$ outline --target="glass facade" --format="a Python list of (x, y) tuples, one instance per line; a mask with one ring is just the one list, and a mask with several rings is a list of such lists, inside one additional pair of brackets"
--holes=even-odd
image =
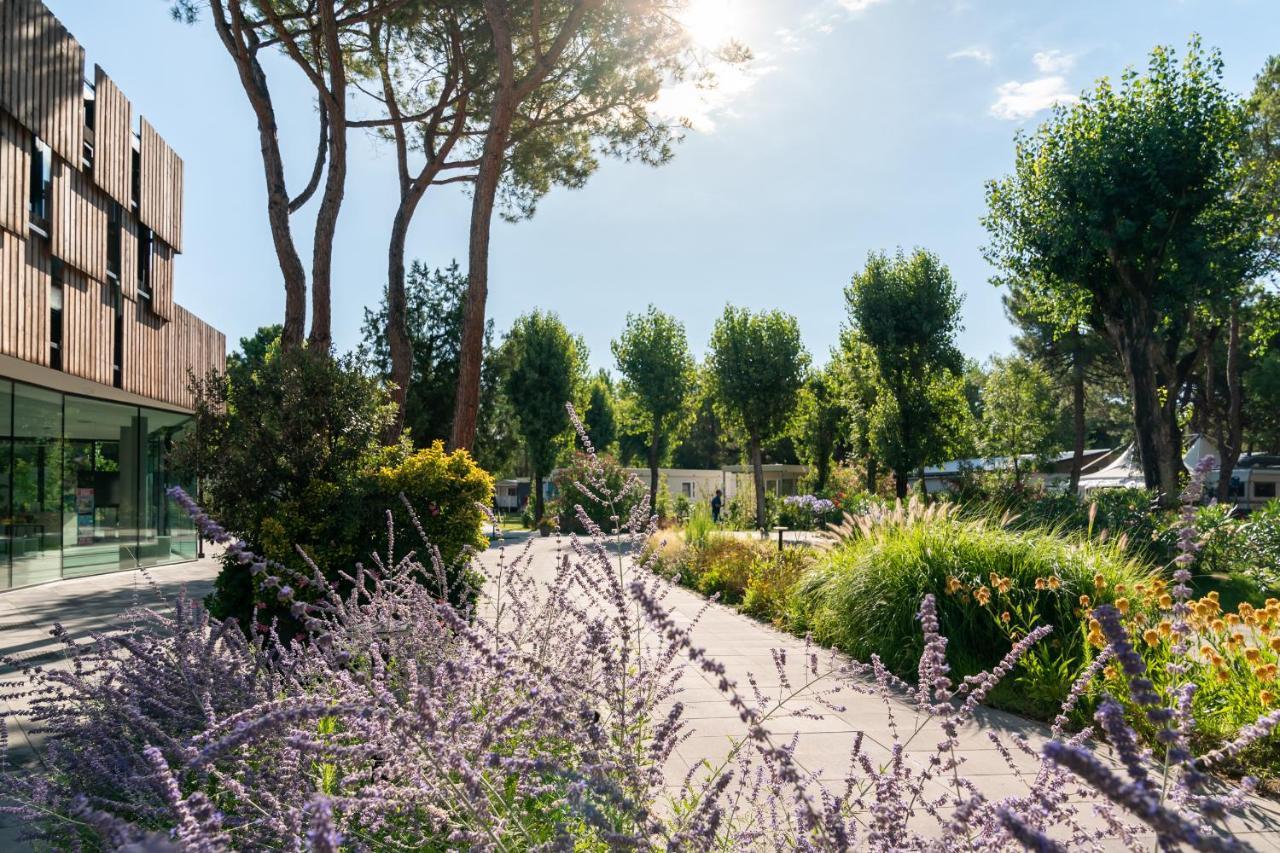
[(183, 414), (72, 395), (4, 379), (0, 382), (0, 588), (11, 588), (60, 579), (195, 559), (198, 544), (191, 520), (165, 494), (167, 487), (180, 483), (167, 462), (173, 442), (192, 422)]

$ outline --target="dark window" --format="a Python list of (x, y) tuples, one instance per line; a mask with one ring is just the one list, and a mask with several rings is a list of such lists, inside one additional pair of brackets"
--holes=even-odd
[(112, 202), (109, 207), (108, 220), (107, 273), (118, 281), (121, 275), (123, 231), (123, 211), (119, 204)]
[(1254, 498), (1276, 498), (1276, 482), (1254, 482)]
[(63, 370), (62, 346), (63, 342), (63, 324), (64, 270), (63, 263), (55, 257), (52, 261), (52, 273), (49, 299), (50, 311), (50, 366), (56, 370)]
[(86, 80), (84, 90), (85, 129), (83, 147), (83, 161), (85, 170), (91, 172), (93, 167), (95, 146), (96, 104), (96, 96), (94, 86)]
[(138, 267), (137, 274), (138, 292), (141, 297), (149, 299), (151, 295), (151, 282), (150, 277), (153, 243), (153, 233), (150, 229), (140, 226), (138, 237)]
[(49, 213), (49, 202), (51, 182), (52, 152), (48, 145), (38, 138), (33, 136), (31, 155), (31, 179), (29, 204), (31, 216), (37, 226), (43, 230), (47, 228)]
[(113, 331), (113, 385), (117, 388), (122, 388), (123, 373), (124, 333), (124, 322), (123, 299), (121, 289), (117, 283), (113, 294), (114, 298), (115, 312)]
[(135, 139), (132, 155), (131, 168), (132, 198), (132, 205), (135, 209), (139, 206), (141, 193), (141, 166), (140, 143)]
[(1228, 489), (1228, 497), (1239, 498), (1244, 498), (1245, 494), (1244, 483), (1239, 477), (1233, 476), (1230, 481)]

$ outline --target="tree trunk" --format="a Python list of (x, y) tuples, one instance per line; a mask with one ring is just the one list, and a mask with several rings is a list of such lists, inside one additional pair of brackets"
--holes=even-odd
[(907, 473), (903, 471), (894, 471), (895, 485), (895, 492), (898, 499), (905, 500), (908, 493), (908, 481), (909, 477)]
[(1242, 408), (1243, 399), (1241, 375), (1240, 331), (1239, 304), (1233, 304), (1230, 317), (1226, 367), (1228, 392), (1227, 431), (1227, 441), (1219, 443), (1219, 475), (1217, 487), (1218, 501), (1227, 501), (1233, 471), (1241, 455), (1243, 425)]
[(268, 220), (285, 290), (285, 312), (282, 336), (282, 348), (293, 349), (303, 342), (306, 316), (306, 274), (292, 237), (290, 222), (290, 201), (287, 189), (274, 109), (266, 76), (253, 51), (245, 43), (247, 36), (237, 0), (224, 7), (223, 0), (211, 0), (211, 11), (216, 31), (235, 63), (244, 90), (256, 117), (266, 186)]
[(543, 484), (543, 476), (539, 473), (535, 472), (534, 477), (534, 521), (535, 525), (540, 525), (543, 519), (544, 507)]
[(648, 460), (650, 472), (650, 512), (656, 512), (658, 499), (657, 494), (659, 483), (659, 445), (660, 439), (659, 424), (654, 422), (648, 455)]
[(866, 472), (865, 483), (866, 491), (871, 495), (875, 495), (878, 487), (878, 465), (877, 460), (873, 457), (868, 457), (866, 464)]
[(767, 525), (767, 508), (763, 469), (761, 441), (758, 437), (752, 436), (749, 441), (749, 449), (753, 471), (753, 478), (756, 502), (757, 522), (758, 529), (765, 530)]
[(1128, 376), (1134, 411), (1135, 443), (1141, 459), (1145, 485), (1158, 491), (1161, 505), (1175, 506), (1180, 492), (1178, 477), (1182, 464), (1179, 432), (1176, 422), (1176, 388), (1161, 388), (1152, 351), (1155, 345), (1151, 338), (1151, 327), (1140, 316), (1127, 316), (1121, 329), (1112, 328), (1111, 333)]
[(407, 229), (416, 203), (416, 198), (411, 206), (402, 201), (393, 220), (388, 252), (387, 313), (387, 336), (390, 360), (391, 397), (396, 406), (395, 420), (388, 428), (387, 444), (394, 442), (404, 430), (407, 389), (411, 380), (413, 355), (412, 344), (408, 330), (405, 285), (405, 245)]
[(1015, 489), (1020, 488), (1021, 484), (1021, 476), (1018, 456), (1015, 452), (1012, 457)]
[(332, 255), (337, 222), (344, 195), (347, 166), (346, 149), (347, 118), (346, 114), (347, 86), (344, 56), (337, 29), (336, 12), (333, 3), (320, 3), (320, 12), (325, 49), (328, 59), (329, 92), (331, 96), (328, 112), (329, 128), (328, 170), (314, 230), (312, 273), (312, 317), (308, 344), (315, 350), (327, 354), (332, 350), (331, 297)]
[(484, 338), (488, 263), (492, 218), (496, 194), (505, 164), (504, 155), (517, 105), (514, 90), (514, 62), (511, 51), (511, 36), (503, 13), (486, 5), (486, 16), (490, 23), (499, 67), (499, 81), (474, 187), (469, 237), (468, 278), (454, 415), (450, 444), (453, 449), (471, 449), (476, 437)]
[(1076, 345), (1073, 353), (1072, 374), (1073, 447), (1073, 455), (1070, 473), (1069, 490), (1072, 495), (1077, 494), (1083, 466), (1086, 432), (1085, 405), (1085, 383), (1083, 359), (1080, 351), (1081, 345), (1078, 330), (1074, 336)]

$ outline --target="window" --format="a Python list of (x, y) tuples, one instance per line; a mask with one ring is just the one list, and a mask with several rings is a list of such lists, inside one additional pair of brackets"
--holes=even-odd
[(83, 97), (85, 117), (85, 127), (82, 156), (84, 169), (90, 173), (93, 167), (95, 146), (96, 105), (96, 96), (94, 86), (85, 80)]
[(54, 257), (52, 261), (52, 273), (49, 299), (50, 313), (50, 347), (49, 362), (51, 367), (56, 370), (63, 370), (62, 346), (63, 342), (63, 325), (64, 269), (62, 261)]
[(151, 299), (151, 287), (150, 274), (153, 244), (153, 232), (149, 229), (139, 226), (137, 254), (138, 263), (137, 274), (137, 282), (139, 297)]
[(131, 202), (134, 209), (138, 208), (140, 202), (141, 190), (141, 166), (140, 143), (135, 134), (133, 145), (131, 167), (132, 198)]
[(51, 182), (52, 152), (48, 145), (38, 138), (33, 136), (30, 165), (31, 171), (29, 209), (34, 224), (42, 231), (47, 230), (50, 211), (49, 203)]
[(1255, 482), (1253, 494), (1255, 498), (1276, 498), (1276, 484), (1273, 480), (1268, 482)]
[(109, 208), (108, 216), (107, 249), (107, 274), (118, 281), (121, 275), (122, 249), (123, 235), (122, 231), (123, 219), (123, 211), (119, 204), (112, 202)]
[(694, 498), (694, 483), (690, 482), (681, 482), (681, 494), (688, 498)]
[(113, 329), (113, 385), (117, 388), (123, 388), (124, 318), (124, 302), (121, 289), (118, 283), (114, 287), (113, 298), (115, 310)]

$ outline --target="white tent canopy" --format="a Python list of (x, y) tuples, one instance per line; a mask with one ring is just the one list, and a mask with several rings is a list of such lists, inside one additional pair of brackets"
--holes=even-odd
[(1141, 487), (1145, 485), (1143, 472), (1137, 460), (1136, 450), (1132, 442), (1112, 463), (1101, 469), (1081, 476), (1078, 488), (1081, 495), (1095, 488), (1128, 487)]
[(1211, 456), (1215, 461), (1222, 458), (1216, 445), (1202, 434), (1196, 434), (1187, 452), (1183, 458), (1184, 463), (1188, 470), (1194, 470), (1201, 460)]

